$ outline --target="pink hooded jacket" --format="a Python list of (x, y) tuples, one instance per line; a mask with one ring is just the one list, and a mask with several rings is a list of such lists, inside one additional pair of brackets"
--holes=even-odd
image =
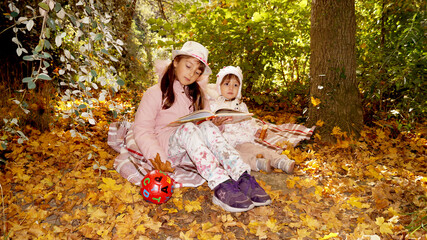
[[(192, 102), (186, 95), (182, 86), (179, 81), (174, 81), (173, 86), (175, 94), (175, 103), (168, 109), (162, 109), (162, 94), (159, 83), (149, 88), (144, 94), (137, 110), (134, 121), (133, 128), (135, 135), (135, 142), (146, 159), (154, 159), (158, 152), (163, 163), (168, 159), (168, 146), (170, 137), (178, 127), (168, 127), (167, 125), (179, 118), (192, 112)], [(208, 103), (204, 108), (209, 109), (210, 108)]]

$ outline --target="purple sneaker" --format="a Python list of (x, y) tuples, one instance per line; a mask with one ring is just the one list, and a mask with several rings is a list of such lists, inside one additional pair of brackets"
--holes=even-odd
[(218, 185), (214, 190), (213, 200), (212, 200), (214, 204), (220, 206), (225, 210), (231, 212), (243, 212), (251, 209), (255, 206), (250, 199), (243, 193), (239, 189), (236, 181), (230, 179)]
[(261, 206), (268, 205), (272, 202), (270, 197), (265, 191), (257, 182), (254, 177), (245, 172), (245, 173), (241, 175), (241, 176), (237, 182), (239, 188), (242, 192), (248, 196), (255, 206)]

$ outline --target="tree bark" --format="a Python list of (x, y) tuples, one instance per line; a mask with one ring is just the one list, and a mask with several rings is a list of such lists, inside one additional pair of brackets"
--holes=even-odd
[(356, 59), (355, 44), (356, 40), (355, 35), (356, 31), (355, 10), (355, 0), (313, 0), (311, 14), (311, 55), (310, 74), (311, 78), (310, 89), (310, 95), (312, 100), (309, 108), (308, 119), (308, 124), (315, 124), (320, 120), (324, 123), (322, 127), (318, 127), (318, 132), (323, 140), (333, 142), (334, 138), (331, 134), (333, 128), (338, 127), (349, 135), (353, 135), (358, 137), (363, 126), (363, 116), (360, 96), (358, 88), (358, 83), (356, 79)]

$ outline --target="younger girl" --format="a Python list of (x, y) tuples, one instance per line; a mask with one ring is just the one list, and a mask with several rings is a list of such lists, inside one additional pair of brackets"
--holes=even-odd
[[(256, 206), (267, 205), (271, 203), (271, 199), (250, 174), (250, 166), (243, 162), (238, 152), (226, 142), (217, 126), (222, 124), (226, 119), (217, 118), (197, 125), (193, 123), (186, 123), (177, 127), (166, 126), (177, 119), (196, 110), (209, 109), (209, 105), (197, 81), (204, 75), (211, 74), (207, 61), (208, 53), (207, 48), (196, 42), (189, 41), (184, 44), (181, 50), (173, 50), (172, 55), (172, 62), (167, 68), (159, 83), (151, 87), (144, 93), (135, 117), (135, 121), (128, 134), (134, 137), (126, 138), (132, 145), (132, 140), (145, 159), (154, 159), (158, 153), (162, 162), (169, 161), (175, 169), (172, 177), (183, 186), (195, 187), (201, 185), (206, 180), (210, 188), (214, 190), (213, 203), (230, 212), (239, 212), (246, 211)], [(120, 163), (115, 165), (120, 173)], [(134, 171), (136, 175), (141, 174)]]
[[(271, 148), (273, 144), (258, 139), (261, 129), (263, 125), (258, 123), (254, 118), (252, 120), (223, 125), (223, 136), (228, 142), (238, 150), (243, 160), (250, 165), (252, 170), (256, 171), (263, 170), (267, 172), (271, 172), (271, 167), (280, 169), (287, 173), (292, 173), (295, 165), (295, 161), (290, 159), (285, 155), (281, 155)], [(212, 111), (222, 108), (228, 108), (244, 112), (249, 112), (245, 103), (241, 101), (241, 92), (243, 76), (240, 67), (227, 66), (221, 69), (217, 76), (217, 81), (213, 91), (208, 86), (207, 91), (211, 98), (211, 107)], [(297, 124), (285, 124), (281, 126), (274, 126), (270, 124), (271, 128), (281, 132), (283, 136), (276, 136), (276, 142), (278, 139), (293, 142), (294, 145), (304, 139), (309, 139), (312, 133), (313, 129), (309, 129)], [(270, 135), (273, 136), (272, 132)]]

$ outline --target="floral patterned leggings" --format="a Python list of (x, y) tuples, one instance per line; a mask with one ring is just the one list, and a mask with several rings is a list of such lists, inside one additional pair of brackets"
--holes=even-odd
[(169, 145), (168, 159), (171, 161), (173, 166), (182, 166), (195, 165), (199, 174), (208, 181), (208, 185), (212, 190), (221, 183), (231, 178), (237, 180), (246, 170), (249, 174), (251, 170), (249, 165), (243, 162), (239, 154), (223, 137), (217, 126), (210, 121), (206, 121), (198, 125), (191, 123), (187, 123), (179, 127), (170, 138)]

